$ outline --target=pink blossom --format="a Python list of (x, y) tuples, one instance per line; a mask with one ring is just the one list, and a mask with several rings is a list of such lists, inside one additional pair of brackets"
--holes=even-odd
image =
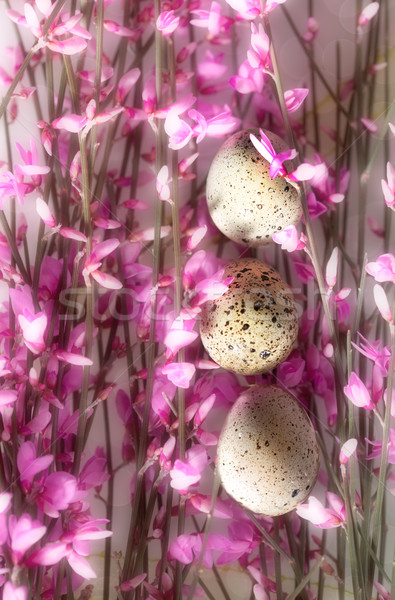
[(165, 11), (160, 14), (156, 22), (156, 26), (158, 30), (162, 32), (165, 37), (169, 36), (176, 30), (178, 26), (180, 21), (180, 17), (174, 15), (174, 9), (169, 11)]
[(47, 346), (44, 338), (48, 320), (46, 315), (42, 312), (36, 314), (32, 314), (26, 309), (23, 314), (18, 315), (18, 321), (21, 328), (25, 345), (35, 354), (39, 354), (43, 352)]
[(204, 448), (200, 445), (196, 445), (186, 452), (185, 461), (176, 460), (173, 468), (170, 472), (171, 482), (170, 484), (173, 489), (177, 489), (181, 494), (185, 495), (191, 485), (194, 485), (200, 481), (202, 472), (205, 468), (208, 462), (207, 454)]
[(333, 509), (326, 509), (321, 502), (315, 497), (311, 495), (308, 499), (308, 503), (299, 505), (296, 509), (296, 513), (302, 518), (308, 520), (318, 528), (325, 529), (335, 528), (345, 523), (345, 509), (344, 504), (339, 497), (332, 493), (327, 492), (327, 497)]
[(337, 247), (335, 247), (332, 252), (330, 259), (328, 261), (326, 269), (325, 278), (328, 287), (332, 289), (336, 285), (337, 277), (338, 261), (339, 251)]
[(168, 363), (162, 368), (162, 372), (166, 375), (173, 384), (179, 387), (186, 389), (190, 387), (190, 383), (195, 373), (195, 367), (191, 363), (181, 362), (174, 363)]
[(4, 584), (3, 593), (3, 600), (27, 600), (28, 596), (28, 589), (24, 586), (20, 586), (16, 587), (12, 582), (8, 581)]
[(314, 17), (309, 17), (307, 21), (307, 31), (303, 36), (304, 41), (308, 43), (311, 43), (316, 38), (319, 28), (318, 23)]
[(294, 149), (284, 151), (277, 154), (274, 149), (269, 139), (264, 132), (260, 129), (261, 140), (258, 140), (254, 134), (250, 134), (250, 138), (252, 143), (258, 152), (267, 160), (270, 165), (269, 171), (271, 179), (273, 179), (278, 175), (284, 178), (287, 174), (287, 171), (283, 164), (285, 161), (290, 160), (296, 157), (297, 153)]
[(174, 150), (178, 150), (186, 146), (192, 137), (192, 130), (190, 126), (183, 120), (178, 117), (178, 115), (170, 111), (166, 118), (165, 123), (165, 130), (169, 138), (169, 148)]
[(393, 317), (391, 309), (389, 305), (388, 299), (386, 294), (383, 288), (378, 284), (376, 284), (373, 290), (375, 302), (378, 309), (383, 319), (390, 323), (393, 321)]
[(194, 250), (204, 238), (205, 237), (207, 233), (207, 229), (208, 229), (206, 225), (202, 225), (204, 226), (194, 228), (193, 231), (189, 230), (188, 234), (192, 233), (191, 234), (190, 238), (188, 240), (187, 245), (187, 249), (190, 250)]
[(229, 81), (230, 85), (241, 94), (247, 94), (255, 92), (261, 93), (264, 83), (264, 75), (261, 69), (251, 67), (250, 63), (246, 59), (240, 66), (238, 70), (238, 74), (232, 77)]
[(63, 350), (55, 350), (54, 355), (56, 358), (62, 362), (65, 362), (72, 365), (79, 366), (89, 366), (93, 365), (93, 361), (89, 358), (80, 354), (70, 352)]
[(183, 462), (177, 459), (174, 464), (173, 468), (170, 472), (171, 482), (170, 484), (172, 488), (178, 490), (184, 496), (187, 492), (189, 487), (199, 482), (201, 478), (200, 472), (194, 467), (185, 462)]
[(273, 241), (278, 244), (280, 244), (282, 249), (287, 251), (292, 252), (303, 249), (306, 244), (306, 240), (304, 234), (301, 234), (300, 239), (296, 228), (294, 225), (291, 225), (278, 232), (273, 235)]
[(381, 179), (381, 184), (385, 202), (388, 207), (395, 210), (395, 171), (390, 162), (387, 162), (387, 181)]
[(0, 407), (9, 405), (15, 402), (16, 402), (17, 398), (18, 398), (18, 394), (16, 390), (7, 389), (3, 389), (1, 390), (0, 391)]
[(251, 46), (247, 53), (248, 60), (252, 68), (265, 70), (270, 62), (270, 42), (269, 38), (265, 32), (261, 23), (258, 28), (252, 22), (251, 27)]
[(350, 376), (348, 385), (344, 387), (344, 392), (347, 397), (355, 406), (371, 410), (374, 408), (374, 404), (368, 391), (365, 385), (355, 372), (352, 372)]
[(26, 489), (31, 489), (34, 477), (39, 473), (47, 469), (54, 459), (53, 455), (44, 455), (37, 458), (36, 449), (33, 443), (29, 441), (26, 441), (21, 444), (17, 454), (17, 464), (22, 483)]
[(167, 165), (164, 165), (159, 171), (156, 180), (156, 187), (160, 200), (172, 202), (170, 196), (170, 189), (168, 184), (169, 180), (169, 171)]
[(227, 25), (228, 19), (222, 16), (221, 11), (221, 5), (214, 0), (211, 3), (210, 10), (193, 10), (190, 12), (200, 18), (198, 19), (191, 19), (190, 23), (195, 26), (202, 28), (207, 28), (209, 33), (213, 36), (217, 35), (220, 33), (222, 25)]
[(361, 118), (361, 122), (365, 129), (370, 133), (377, 133), (378, 129), (378, 127), (376, 123), (370, 119), (366, 118)]
[(279, 380), (286, 388), (290, 388), (295, 387), (301, 382), (303, 375), (305, 367), (305, 361), (298, 357), (294, 357), (280, 364), (277, 369), (277, 376)]
[[(389, 436), (389, 445), (388, 462), (391, 464), (395, 464), (395, 429), (390, 429)], [(382, 441), (371, 441), (366, 439), (367, 442), (373, 446), (373, 450), (366, 458), (370, 460), (381, 456), (382, 452)]]
[(174, 357), (180, 349), (187, 346), (195, 341), (199, 335), (196, 331), (191, 331), (183, 328), (185, 322), (180, 320), (181, 321), (174, 322), (172, 326), (168, 332), (164, 340), (164, 343), (167, 349), (166, 356), (167, 359), (170, 359)]
[(30, 515), (24, 513), (18, 520), (14, 515), (10, 515), (8, 524), (11, 543), (12, 555), (13, 564), (20, 564), (22, 561), (27, 550), (43, 537), (47, 529), (40, 521), (31, 519)]
[(38, 197), (36, 200), (36, 210), (40, 217), (47, 226), (52, 228), (56, 227), (56, 222), (47, 204), (43, 199)]
[(356, 439), (354, 438), (350, 438), (342, 445), (339, 456), (339, 460), (340, 464), (346, 464), (349, 460), (350, 458), (356, 451), (358, 443)]
[(368, 263), (366, 266), (366, 270), (369, 274), (373, 276), (377, 282), (385, 282), (387, 281), (395, 283), (395, 259), (394, 254), (388, 253), (378, 257), (377, 261)]
[(372, 2), (366, 6), (362, 11), (358, 18), (358, 25), (359, 27), (363, 27), (375, 16), (379, 9), (379, 2)]
[(297, 111), (301, 106), (309, 93), (309, 89), (305, 88), (296, 88), (289, 90), (285, 91), (284, 96), (285, 101), (288, 113), (292, 113)]
[(115, 100), (116, 104), (123, 104), (126, 98), (130, 91), (138, 80), (141, 74), (140, 69), (134, 68), (129, 71), (123, 75), (119, 81), (118, 86), (116, 91)]

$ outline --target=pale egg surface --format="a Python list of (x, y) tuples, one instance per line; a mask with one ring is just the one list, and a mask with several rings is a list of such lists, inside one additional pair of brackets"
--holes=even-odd
[(281, 515), (290, 511), (307, 498), (317, 478), (319, 466), (319, 452), (314, 429), (306, 412), (296, 399), (281, 388), (271, 385), (269, 386), (253, 386), (242, 393), (230, 410), (219, 439), (217, 455), (217, 466), (223, 487), (236, 501), (253, 512), (269, 516)]
[(298, 318), (293, 296), (287, 285), (275, 269), (256, 259), (248, 258), (230, 262), (225, 268), (224, 277), (234, 277), (227, 291), (216, 300), (206, 302), (202, 308), (200, 327), (201, 340), (210, 357), (222, 367), (233, 372), (246, 375), (258, 374), (272, 369), (285, 359), (290, 352), (298, 333)]
[[(206, 193), (208, 208), (212, 219), (221, 232), (235, 242), (249, 246), (259, 246), (271, 242), (273, 234), (291, 225), (299, 222), (302, 212), (299, 190), (280, 176), (271, 179), (269, 172), (269, 162), (261, 156), (250, 141), (250, 134), (254, 130), (243, 130), (233, 135), (223, 144), (212, 162), (207, 178)], [(278, 136), (264, 129), (264, 131), (277, 153), (287, 150), (287, 146)], [(288, 161), (284, 165), (291, 171), (292, 162)], [(259, 134), (254, 131), (258, 138)]]

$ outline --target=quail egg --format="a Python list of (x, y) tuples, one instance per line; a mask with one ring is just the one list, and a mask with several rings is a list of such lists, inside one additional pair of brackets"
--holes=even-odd
[[(302, 209), (299, 190), (280, 176), (271, 179), (269, 172), (269, 163), (255, 148), (250, 140), (250, 133), (258, 133), (253, 130), (241, 130), (225, 141), (214, 158), (207, 177), (206, 192), (208, 208), (212, 219), (221, 232), (232, 240), (240, 244), (250, 246), (259, 246), (271, 242), (273, 234), (287, 227), (298, 223), (302, 215)], [(266, 130), (263, 130), (273, 145), (274, 150), (278, 153), (286, 150), (287, 146), (278, 136)], [(292, 161), (288, 161), (285, 166), (290, 166)]]
[(281, 515), (290, 511), (306, 499), (316, 480), (319, 468), (319, 452), (314, 429), (306, 412), (295, 398), (281, 388), (273, 385), (265, 386), (256, 385), (249, 388), (241, 394), (232, 407), (228, 415), (219, 439), (217, 454), (217, 466), (222, 484), (227, 493), (243, 506), (255, 513), (271, 516)]
[(202, 307), (200, 326), (200, 332), (202, 343), (212, 359), (227, 370), (246, 375), (252, 375), (262, 373), (272, 369), (287, 357), (297, 336), (298, 328), (298, 318), (293, 296), (285, 282), (273, 268), (256, 259), (248, 258), (233, 261), (227, 264), (224, 271), (224, 277), (234, 277), (227, 291), (217, 299), (206, 302)]

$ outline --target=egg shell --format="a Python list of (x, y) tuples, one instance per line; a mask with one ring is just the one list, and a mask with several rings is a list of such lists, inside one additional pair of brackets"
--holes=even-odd
[[(259, 132), (252, 130), (242, 130), (226, 140), (214, 158), (207, 177), (206, 192), (208, 208), (212, 219), (221, 232), (230, 239), (240, 244), (250, 246), (260, 246), (271, 242), (273, 234), (287, 227), (298, 223), (302, 215), (302, 209), (299, 189), (280, 176), (271, 179), (269, 172), (269, 163), (255, 148), (250, 139), (250, 133), (256, 134), (259, 140)], [(278, 136), (267, 130), (263, 130), (271, 142), (276, 153), (287, 150), (287, 146)], [(286, 161), (285, 165), (289, 171), (294, 169), (291, 161)]]
[(306, 499), (317, 479), (319, 467), (319, 451), (313, 426), (305, 410), (293, 396), (278, 386), (252, 386), (239, 396), (228, 415), (219, 439), (217, 454), (217, 466), (223, 487), (241, 505), (255, 513), (271, 516), (281, 515), (290, 511)]
[(239, 374), (250, 375), (262, 373), (272, 369), (287, 357), (297, 336), (298, 330), (298, 316), (292, 293), (276, 270), (257, 259), (245, 258), (228, 263), (224, 270), (224, 277), (234, 277), (226, 292), (217, 299), (206, 302), (202, 307), (200, 326), (201, 340), (210, 357), (222, 367)]

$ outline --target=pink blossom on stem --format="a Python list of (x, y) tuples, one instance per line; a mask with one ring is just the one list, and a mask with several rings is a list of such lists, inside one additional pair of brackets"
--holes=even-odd
[(279, 380), (286, 388), (290, 388), (295, 387), (301, 382), (303, 375), (305, 367), (305, 360), (298, 357), (294, 357), (285, 361), (278, 366), (277, 371), (277, 375)]
[(373, 290), (375, 302), (378, 309), (383, 319), (390, 323), (393, 321), (393, 317), (391, 309), (388, 300), (387, 296), (383, 288), (378, 284), (376, 284)]
[(332, 507), (332, 509), (325, 508), (321, 502), (315, 496), (310, 496), (307, 504), (301, 504), (296, 509), (296, 513), (302, 518), (308, 520), (320, 529), (326, 529), (335, 528), (345, 523), (345, 510), (344, 503), (334, 493), (327, 492), (327, 497)]
[(387, 162), (387, 181), (381, 179), (381, 184), (385, 202), (387, 206), (393, 210), (395, 210), (395, 171), (390, 162)]
[(366, 6), (362, 11), (358, 18), (358, 25), (359, 27), (363, 27), (369, 23), (372, 18), (376, 15), (380, 7), (379, 2), (372, 2)]
[(289, 252), (293, 252), (297, 250), (302, 250), (306, 245), (306, 239), (303, 233), (301, 234), (300, 239), (296, 227), (293, 225), (291, 225), (278, 232), (273, 235), (273, 241), (281, 246), (282, 249)]
[(250, 140), (258, 152), (269, 162), (270, 166), (269, 170), (270, 176), (273, 180), (277, 175), (284, 177), (288, 174), (286, 169), (283, 164), (286, 160), (291, 160), (296, 157), (297, 153), (295, 149), (286, 150), (277, 154), (274, 149), (269, 139), (260, 128), (261, 140), (258, 140), (254, 134), (250, 134)]
[(257, 69), (265, 70), (270, 63), (270, 41), (268, 36), (265, 32), (262, 24), (257, 28), (253, 22), (251, 25), (251, 46), (247, 53), (248, 60), (252, 68)]
[(346, 464), (349, 460), (350, 458), (356, 451), (358, 443), (357, 439), (353, 438), (350, 438), (343, 444), (340, 450), (339, 459), (340, 464)]
[(115, 99), (116, 104), (123, 104), (126, 98), (130, 91), (138, 80), (141, 74), (140, 68), (134, 68), (129, 71), (123, 75), (119, 81), (116, 92)]
[(207, 465), (208, 461), (207, 453), (203, 447), (199, 445), (195, 445), (185, 453), (185, 463), (177, 459), (174, 464), (173, 468), (170, 472), (171, 482), (170, 484), (173, 489), (177, 489), (184, 496), (187, 492), (189, 487), (199, 482), (201, 478), (201, 474)]
[(38, 214), (43, 221), (47, 226), (52, 228), (56, 227), (56, 222), (54, 217), (49, 209), (48, 205), (42, 198), (38, 197), (36, 200), (36, 210)]
[(69, 364), (77, 366), (93, 366), (93, 361), (89, 358), (80, 354), (70, 352), (63, 350), (55, 350), (54, 355), (59, 361), (68, 363)]
[(378, 257), (377, 261), (368, 263), (366, 266), (366, 272), (373, 276), (377, 282), (386, 282), (386, 281), (395, 283), (395, 257), (392, 253), (388, 253)]
[(309, 92), (309, 89), (305, 88), (296, 88), (294, 89), (288, 90), (284, 92), (284, 97), (288, 113), (292, 113), (297, 111), (301, 107)]
[(170, 195), (170, 188), (168, 184), (169, 180), (169, 170), (166, 164), (159, 170), (156, 180), (156, 188), (160, 199), (164, 201), (172, 202)]
[(23, 514), (19, 519), (14, 515), (10, 515), (8, 525), (11, 543), (12, 555), (13, 564), (20, 564), (23, 560), (25, 553), (39, 540), (43, 537), (47, 530), (47, 529), (39, 520), (34, 520), (27, 514)]
[(196, 370), (194, 366), (190, 363), (184, 362), (178, 362), (174, 363), (168, 363), (162, 368), (162, 372), (166, 375), (173, 384), (179, 387), (186, 389), (190, 387), (190, 384)]
[(314, 17), (309, 17), (307, 23), (307, 31), (303, 36), (304, 41), (308, 43), (310, 43), (314, 40), (317, 35), (319, 28), (318, 23)]
[(3, 600), (27, 600), (28, 596), (28, 589), (24, 586), (20, 586), (16, 587), (12, 582), (8, 581), (4, 584), (3, 593)]
[(252, 67), (247, 59), (240, 66), (238, 70), (238, 74), (232, 77), (229, 81), (230, 85), (237, 91), (242, 94), (247, 94), (255, 92), (261, 93), (264, 83), (264, 75), (261, 69)]
[(328, 261), (326, 269), (325, 277), (328, 287), (332, 289), (336, 285), (337, 277), (338, 261), (339, 255), (339, 251), (338, 247), (335, 247), (332, 252), (330, 259)]
[(179, 320), (180, 321), (175, 321), (166, 335), (164, 342), (167, 350), (166, 353), (166, 358), (169, 359), (173, 358), (181, 348), (185, 347), (194, 342), (200, 335), (195, 331), (187, 330), (187, 325), (185, 321)]
[(37, 458), (36, 449), (33, 442), (27, 441), (21, 444), (17, 454), (17, 466), (20, 474), (21, 480), (25, 488), (29, 490), (31, 488), (35, 475), (47, 469), (54, 459), (53, 455), (44, 455)]
[(44, 338), (48, 320), (46, 315), (42, 312), (35, 314), (31, 314), (26, 308), (23, 314), (18, 315), (18, 321), (21, 328), (25, 345), (35, 354), (39, 354), (43, 352), (47, 346)]
[(160, 14), (156, 22), (156, 26), (158, 30), (162, 32), (165, 37), (169, 36), (176, 30), (179, 25), (180, 21), (180, 17), (174, 15), (174, 10), (168, 10), (170, 11), (165, 11)]
[[(389, 436), (389, 445), (388, 462), (391, 464), (395, 464), (395, 429), (390, 429)], [(373, 450), (366, 458), (370, 460), (381, 456), (382, 452), (382, 441), (371, 441), (367, 439), (365, 440), (373, 446)]]
[(355, 406), (369, 410), (371, 410), (374, 408), (374, 404), (367, 388), (365, 385), (355, 372), (352, 372), (350, 376), (348, 385), (344, 387), (344, 392), (347, 397)]
[(165, 131), (169, 137), (169, 148), (174, 150), (178, 150), (186, 146), (192, 137), (192, 130), (190, 126), (184, 120), (180, 119), (178, 115), (171, 111), (167, 115), (165, 122)]
[(18, 398), (18, 394), (16, 390), (7, 389), (3, 389), (1, 390), (0, 391), (0, 407), (9, 405), (15, 402), (16, 402), (17, 398)]

